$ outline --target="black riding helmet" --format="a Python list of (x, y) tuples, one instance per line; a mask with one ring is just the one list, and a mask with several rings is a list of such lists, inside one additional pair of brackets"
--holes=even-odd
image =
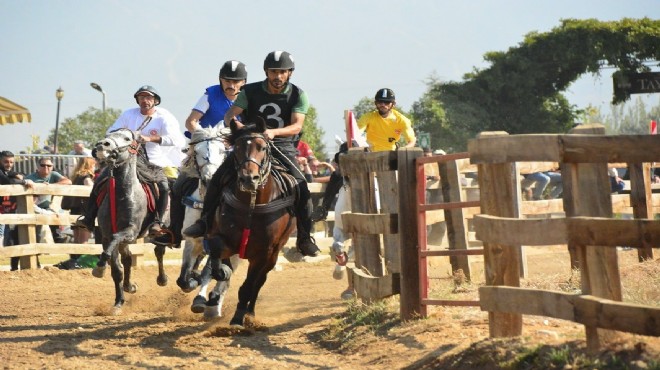
[(147, 92), (153, 96), (155, 97), (156, 101), (155, 105), (159, 105), (161, 101), (161, 98), (155, 88), (149, 85), (143, 85), (135, 92), (134, 97), (137, 103), (139, 104), (139, 103), (137, 99), (138, 94), (139, 94), (143, 92)]
[(375, 95), (375, 101), (395, 102), (395, 96), (394, 91), (388, 88), (381, 88), (383, 89), (379, 89)]
[(273, 69), (281, 69), (294, 71), (295, 65), (293, 56), (289, 53), (285, 51), (277, 50), (279, 51), (273, 51), (268, 54), (264, 61), (264, 70)]
[(235, 60), (230, 60), (225, 62), (221, 68), (219, 73), (219, 77), (223, 79), (232, 80), (247, 80), (247, 72), (245, 64), (239, 61)]

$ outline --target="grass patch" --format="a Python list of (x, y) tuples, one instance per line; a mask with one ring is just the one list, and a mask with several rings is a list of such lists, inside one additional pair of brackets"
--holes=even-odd
[(324, 345), (332, 349), (343, 351), (349, 350), (353, 351), (357, 351), (361, 344), (367, 343), (373, 339), (378, 337), (387, 335), (389, 329), (400, 323), (398, 308), (398, 299), (391, 298), (375, 302), (370, 304), (366, 304), (356, 299), (349, 301), (346, 311), (334, 318), (321, 338)]

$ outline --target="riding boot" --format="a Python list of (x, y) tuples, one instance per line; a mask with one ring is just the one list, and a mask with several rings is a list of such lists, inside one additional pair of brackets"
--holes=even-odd
[(172, 191), (170, 205), (170, 223), (167, 229), (171, 232), (167, 233), (167, 232), (152, 239), (152, 242), (158, 245), (171, 246), (179, 249), (182, 240), (181, 231), (185, 215), (185, 207), (182, 203), (182, 197), (178, 194)]
[(95, 228), (95, 220), (97, 216), (98, 212), (97, 198), (98, 194), (97, 194), (92, 190), (86, 206), (82, 215), (75, 222), (72, 226), (72, 228), (84, 228), (91, 232), (93, 232)]
[(150, 233), (155, 234), (159, 234), (161, 231), (161, 225), (166, 215), (169, 199), (169, 187), (166, 180), (157, 183), (159, 193), (159, 197), (156, 201), (157, 214), (157, 218), (150, 228)]
[(305, 182), (299, 182), (298, 185), (300, 196), (295, 205), (297, 224), (297, 238), (296, 245), (301, 254), (314, 257), (320, 255), (320, 250), (316, 244), (314, 239), (311, 235), (311, 230), (312, 226), (311, 217), (312, 204), (309, 191)]

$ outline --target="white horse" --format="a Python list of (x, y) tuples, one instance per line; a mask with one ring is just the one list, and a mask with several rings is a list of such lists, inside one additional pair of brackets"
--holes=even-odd
[[(189, 196), (184, 196), (184, 202), (186, 206), (183, 230), (200, 218), (207, 183), (209, 183), (213, 175), (227, 155), (224, 140), (225, 135), (229, 134), (230, 130), (219, 125), (213, 128), (199, 128), (193, 132), (189, 146), (186, 159), (180, 170), (188, 176), (199, 179), (197, 189)], [(219, 281), (207, 297), (208, 288), (211, 281), (211, 268), (207, 261), (200, 272), (199, 268), (207, 253), (204, 248), (203, 238), (186, 238), (184, 244), (182, 265), (177, 284), (184, 292), (190, 292), (199, 287), (201, 287), (193, 301), (191, 311), (195, 313), (204, 313), (205, 318), (210, 319), (221, 316), (222, 304), (225, 294), (229, 287), (229, 281)], [(238, 266), (240, 259), (236, 255), (231, 257), (231, 265), (234, 269)]]

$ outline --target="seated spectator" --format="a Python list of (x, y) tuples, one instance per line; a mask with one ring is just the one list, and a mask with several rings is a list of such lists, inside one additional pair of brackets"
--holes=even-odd
[[(71, 185), (72, 183), (70, 179), (56, 171), (53, 170), (53, 160), (49, 157), (41, 157), (38, 162), (39, 166), (35, 172), (26, 176), (26, 179), (32, 180), (34, 183), (55, 184), (60, 184)], [(55, 212), (51, 209), (52, 195), (42, 195), (35, 197), (35, 213), (48, 213)], [(50, 228), (54, 238), (57, 242), (58, 238), (58, 229), (56, 225), (51, 225)]]
[[(93, 186), (96, 168), (96, 160), (92, 157), (85, 157), (79, 159), (77, 164), (73, 171), (72, 185), (76, 185)], [(63, 197), (61, 208), (69, 210), (71, 214), (78, 215), (82, 215), (89, 197)], [(73, 242), (79, 244), (86, 244), (92, 234), (89, 230), (82, 228), (75, 228), (73, 231)], [(79, 254), (71, 254), (69, 260), (61, 262), (57, 266), (62, 269), (67, 269), (82, 268), (78, 263)]]
[(608, 168), (608, 173), (610, 181), (611, 187), (611, 192), (614, 193), (620, 193), (625, 187), (625, 183), (619, 176), (618, 172), (616, 168)]
[(330, 180), (330, 177), (335, 170), (335, 166), (330, 163), (326, 161), (327, 162), (318, 162), (317, 167), (316, 165), (316, 170), (313, 174), (313, 182), (326, 183)]
[(548, 171), (544, 172), (538, 172), (522, 175), (525, 176), (521, 185), (525, 193), (528, 200), (539, 200), (544, 199), (544, 193), (549, 185), (550, 187), (547, 199), (555, 199), (560, 197), (563, 192), (563, 186), (561, 178), (561, 173), (557, 171)]
[[(29, 188), (33, 187), (33, 181), (25, 179), (23, 175), (13, 170), (15, 161), (14, 154), (9, 151), (2, 151), (0, 154), (0, 185), (10, 185), (19, 184)], [(18, 245), (18, 229), (13, 225), (0, 225), (0, 233), (2, 236), (2, 246)], [(15, 213), (16, 209), (16, 201), (15, 197), (3, 196), (0, 208), (0, 213), (6, 214), (9, 213)], [(19, 267), (19, 257), (11, 257), (10, 262), (10, 267), (11, 271), (16, 271)]]

